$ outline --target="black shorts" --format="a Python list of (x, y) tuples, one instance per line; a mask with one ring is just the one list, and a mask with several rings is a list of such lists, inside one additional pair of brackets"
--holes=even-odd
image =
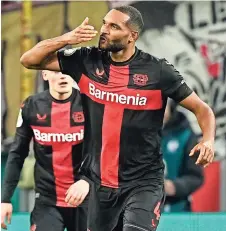
[(162, 210), (165, 198), (164, 187), (161, 183), (160, 185), (153, 185), (139, 186), (131, 188), (121, 189), (114, 189), (101, 186), (102, 187), (98, 187), (94, 185), (91, 189), (89, 204), (88, 221), (88, 230), (91, 231), (155, 231), (157, 228)]
[(30, 221), (31, 225), (30, 230), (33, 231), (64, 231), (65, 227), (68, 231), (87, 231), (87, 208), (88, 206), (86, 200), (83, 204), (76, 208), (66, 207), (60, 207), (44, 204), (40, 201), (36, 199), (34, 208), (31, 214)]

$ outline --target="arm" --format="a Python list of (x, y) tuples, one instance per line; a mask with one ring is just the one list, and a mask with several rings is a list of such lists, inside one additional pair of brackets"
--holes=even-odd
[(173, 99), (181, 105), (189, 110), (194, 113), (198, 121), (200, 127), (203, 133), (203, 140), (198, 144), (191, 150), (190, 156), (194, 155), (195, 152), (200, 151), (200, 154), (196, 164), (199, 164), (205, 167), (209, 165), (213, 161), (214, 157), (214, 152), (213, 148), (215, 132), (215, 118), (213, 113), (209, 106), (202, 101), (187, 85), (177, 70), (175, 70), (173, 66), (163, 60), (162, 64), (161, 79), (161, 85), (162, 91), (165, 96)]
[(21, 171), (25, 158), (28, 156), (30, 140), (31, 140), (33, 134), (31, 129), (28, 125), (26, 118), (26, 110), (27, 104), (26, 101), (24, 107), (20, 111), (17, 122), (17, 126), (15, 138), (10, 150), (7, 161), (5, 175), (3, 183), (2, 191), (1, 206), (1, 227), (5, 229), (8, 228), (4, 222), (6, 216), (8, 219), (8, 223), (10, 223), (12, 212), (12, 206), (10, 201), (16, 187), (18, 183)]
[(205, 166), (204, 167), (208, 166), (213, 161), (214, 157), (214, 152), (213, 148), (214, 144), (215, 132), (216, 127), (214, 114), (211, 108), (205, 103), (193, 92), (192, 94), (180, 102), (180, 105), (184, 107), (194, 113), (197, 119), (199, 125), (202, 131), (203, 135), (202, 141), (193, 148), (190, 153), (190, 156), (193, 156), (195, 152), (200, 151), (199, 157), (197, 161), (196, 160), (196, 164), (200, 164)]
[(8, 156), (6, 167), (5, 175), (3, 184), (2, 195), (2, 202), (5, 203), (10, 203), (11, 198), (17, 185), (19, 181), (21, 170), (23, 166), (25, 158), (28, 156), (29, 148), (31, 137), (25, 136), (22, 135), (17, 133), (15, 136), (14, 143), (13, 143)]
[(43, 69), (55, 71), (60, 71), (60, 68), (56, 52), (57, 51), (67, 45), (75, 45), (84, 42), (92, 40), (96, 35), (97, 33), (92, 26), (88, 25), (88, 18), (86, 18), (81, 25), (72, 31), (64, 34), (64, 35), (50, 39), (45, 40), (40, 42), (31, 49), (24, 53), (20, 59), (21, 64), (25, 67), (29, 69)]
[(204, 102), (193, 92), (192, 94), (185, 99), (180, 102), (180, 105), (194, 113), (196, 117), (203, 134), (203, 140), (210, 140), (214, 141), (216, 125), (215, 124), (215, 117), (213, 112), (211, 108)]

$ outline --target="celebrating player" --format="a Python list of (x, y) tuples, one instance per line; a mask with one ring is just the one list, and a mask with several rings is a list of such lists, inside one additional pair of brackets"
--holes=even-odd
[[(153, 231), (157, 228), (164, 199), (164, 166), (160, 149), (161, 131), (165, 107), (168, 96), (183, 106), (194, 113), (203, 132), (203, 140), (191, 150), (191, 156), (197, 151), (201, 151), (196, 163), (205, 166), (213, 161), (214, 155), (213, 149), (215, 130), (215, 120), (213, 112), (187, 85), (178, 71), (164, 59), (159, 59), (138, 49), (135, 44), (143, 27), (143, 21), (140, 12), (131, 6), (122, 6), (109, 11), (104, 18), (100, 33), (99, 48), (84, 47), (71, 49), (63, 51), (57, 51), (68, 44), (73, 45), (92, 40), (98, 33), (89, 23), (89, 18), (85, 19), (81, 25), (72, 31), (58, 37), (42, 41), (35, 46), (21, 57), (21, 62), (25, 67), (33, 69), (45, 69), (58, 71), (71, 75), (78, 84), (81, 91), (84, 109), (86, 134), (84, 140), (84, 154), (88, 156), (86, 164), (91, 169), (87, 175), (94, 183), (91, 194), (89, 212), (90, 217), (88, 229), (92, 231)], [(65, 200), (72, 204), (78, 200), (69, 196)]]

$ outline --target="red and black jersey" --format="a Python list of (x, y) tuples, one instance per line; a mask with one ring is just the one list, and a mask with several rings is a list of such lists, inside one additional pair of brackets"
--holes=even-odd
[(33, 137), (34, 143), (34, 151), (36, 160), (35, 167), (35, 186), (36, 196), (46, 203), (63, 207), (68, 205), (64, 202), (65, 198), (65, 194), (68, 189), (78, 178), (78, 171), (81, 165), (82, 157), (82, 151), (84, 132), (84, 117), (79, 90), (73, 89), (72, 95), (67, 100), (57, 100), (52, 97), (49, 91), (47, 91), (31, 96), (25, 100), (21, 107), (17, 123), (15, 139), (9, 154), (6, 169), (5, 179), (3, 187), (3, 192), (2, 201), (5, 202), (9, 201), (16, 186), (24, 160), (28, 154), (30, 141)]
[(116, 188), (123, 186), (138, 184), (144, 182), (155, 181), (162, 182), (164, 167), (160, 148), (161, 134), (163, 119), (167, 98), (170, 97), (177, 101), (183, 100), (192, 92), (179, 73), (174, 67), (165, 60), (156, 58), (151, 55), (136, 48), (135, 54), (127, 61), (118, 63), (111, 60), (109, 53), (94, 47), (92, 48), (78, 48), (61, 51), (58, 52), (58, 59), (62, 73), (68, 74), (74, 78), (78, 84), (81, 92), (85, 118), (85, 128), (84, 151), (89, 157), (86, 164), (90, 169), (89, 177), (95, 182), (104, 186)]

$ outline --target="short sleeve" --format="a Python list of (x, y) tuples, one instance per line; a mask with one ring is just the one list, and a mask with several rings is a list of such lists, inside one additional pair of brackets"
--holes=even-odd
[(88, 53), (88, 48), (84, 47), (79, 47), (81, 48), (76, 48), (61, 50), (57, 52), (58, 60), (60, 68), (62, 73), (69, 75), (78, 83), (81, 77), (83, 70), (83, 62), (86, 57)]
[(180, 73), (175, 69), (173, 65), (169, 63), (164, 59), (163, 58), (161, 65), (161, 71), (160, 84), (163, 95), (164, 95), (173, 99), (174, 101), (179, 102), (185, 99), (186, 98), (193, 92), (186, 83)]

